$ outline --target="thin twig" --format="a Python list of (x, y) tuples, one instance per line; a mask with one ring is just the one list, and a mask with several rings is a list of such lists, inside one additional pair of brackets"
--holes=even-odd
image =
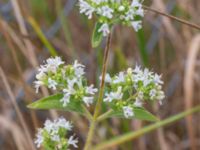
[(194, 28), (200, 30), (200, 26), (189, 22), (185, 20), (179, 18), (165, 13), (157, 10), (149, 7), (147, 6), (143, 6), (144, 9), (154, 12), (167, 17), (169, 18), (177, 21), (184, 24)]
[(89, 130), (88, 135), (84, 149), (85, 150), (90, 150), (90, 148), (92, 140), (94, 133), (95, 127), (97, 122), (97, 118), (101, 110), (101, 107), (103, 99), (104, 86), (105, 82), (105, 78), (107, 67), (108, 58), (111, 42), (111, 32), (108, 36), (107, 40), (106, 45), (104, 56), (103, 65), (102, 76), (101, 74), (102, 79), (101, 79), (99, 95), (96, 106), (95, 105), (95, 110), (92, 121), (90, 125), (90, 126)]

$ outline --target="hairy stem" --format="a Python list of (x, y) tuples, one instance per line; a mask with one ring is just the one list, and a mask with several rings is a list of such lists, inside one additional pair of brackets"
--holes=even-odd
[(107, 67), (108, 57), (110, 48), (111, 40), (111, 32), (108, 36), (107, 40), (106, 45), (104, 56), (103, 64), (103, 68), (101, 77), (102, 77), (101, 81), (100, 86), (99, 94), (96, 106), (95, 107), (93, 118), (91, 122), (87, 138), (86, 143), (84, 149), (85, 150), (89, 150), (89, 149), (91, 145), (92, 139), (93, 137), (96, 124), (98, 115), (100, 114), (102, 101), (103, 101), (103, 96), (104, 90), (105, 78)]

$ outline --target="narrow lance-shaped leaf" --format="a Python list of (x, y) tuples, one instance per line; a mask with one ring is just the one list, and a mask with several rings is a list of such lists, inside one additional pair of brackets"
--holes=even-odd
[(54, 94), (56, 95), (49, 96), (36, 101), (28, 105), (29, 108), (36, 109), (42, 109), (46, 110), (49, 109), (53, 109), (65, 111), (72, 111), (82, 114), (84, 113), (84, 109), (83, 109), (81, 104), (79, 102), (71, 100), (70, 101), (67, 105), (67, 106), (64, 107), (62, 102), (59, 101), (63, 98), (63, 94)]
[[(134, 116), (127, 119), (136, 119), (150, 121), (158, 121), (158, 118), (143, 108), (135, 107), (133, 108), (134, 114)], [(109, 114), (108, 118), (109, 116), (109, 118), (116, 117), (121, 118), (125, 118), (123, 112), (124, 111), (114, 110)]]
[(101, 43), (103, 36), (102, 32), (98, 32), (98, 31), (102, 24), (97, 22), (93, 31), (92, 40), (92, 47), (95, 48), (98, 46), (99, 46), (100, 42)]

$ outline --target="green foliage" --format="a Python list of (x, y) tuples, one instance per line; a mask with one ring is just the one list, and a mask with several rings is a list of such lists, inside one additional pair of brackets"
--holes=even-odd
[(150, 66), (149, 65), (149, 62), (147, 50), (145, 46), (146, 46), (146, 43), (144, 34), (144, 30), (142, 29), (140, 30), (136, 33), (137, 35), (137, 40), (139, 48), (140, 54), (140, 56), (142, 60), (143, 65), (146, 67)]
[(67, 105), (68, 106), (63, 106), (63, 104), (59, 101), (63, 98), (63, 94), (54, 94), (56, 95), (49, 96), (36, 101), (37, 102), (33, 102), (33, 103), (28, 105), (29, 108), (34, 109), (45, 109), (43, 110), (53, 109), (65, 111), (72, 111), (76, 112), (80, 114), (84, 114), (84, 110), (81, 104), (79, 103), (81, 102), (71, 100)]
[(97, 22), (93, 31), (92, 40), (92, 47), (95, 48), (99, 46), (102, 40), (103, 36), (103, 34), (102, 33), (98, 31), (102, 24)]
[[(150, 121), (158, 121), (158, 118), (143, 108), (139, 108), (135, 107), (133, 109), (134, 114), (135, 115), (127, 119), (136, 119)], [(111, 112), (111, 113), (107, 116), (111, 118), (114, 117), (121, 118), (125, 118), (124, 115), (123, 111), (121, 110), (115, 110)]]

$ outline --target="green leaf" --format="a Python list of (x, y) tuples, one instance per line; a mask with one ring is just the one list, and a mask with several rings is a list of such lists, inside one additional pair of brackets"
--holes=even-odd
[(146, 67), (148, 67), (149, 63), (148, 54), (147, 50), (145, 46), (146, 46), (145, 34), (143, 29), (139, 30), (136, 34), (137, 36), (137, 40), (140, 52), (140, 56), (142, 60), (143, 65)]
[(95, 48), (98, 46), (99, 46), (100, 42), (101, 43), (103, 36), (104, 35), (100, 32), (98, 32), (98, 31), (102, 24), (97, 22), (94, 29), (92, 37), (92, 47)]
[(68, 106), (63, 107), (62, 102), (59, 101), (63, 98), (63, 94), (54, 94), (56, 95), (49, 96), (36, 101), (28, 105), (28, 108), (35, 109), (42, 109), (46, 110), (49, 109), (53, 109), (65, 111), (72, 111), (82, 114), (85, 112), (80, 102), (75, 101), (71, 100), (67, 105)]
[[(150, 121), (158, 121), (159, 119), (155, 116), (143, 108), (135, 107), (133, 108), (134, 114), (134, 116), (127, 119), (136, 119)], [(113, 110), (109, 115), (108, 117), (112, 118), (111, 117), (125, 118), (123, 112), (118, 110)]]

